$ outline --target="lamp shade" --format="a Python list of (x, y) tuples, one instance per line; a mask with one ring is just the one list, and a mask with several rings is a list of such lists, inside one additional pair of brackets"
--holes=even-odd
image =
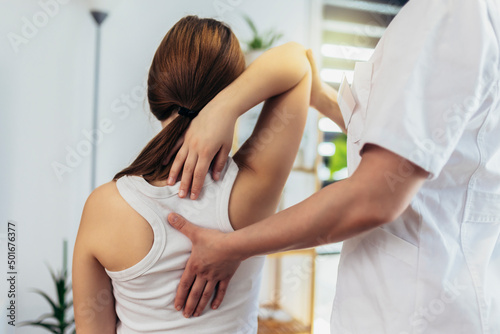
[(87, 0), (87, 2), (89, 6), (90, 11), (94, 11), (99, 12), (108, 13), (122, 2), (122, 0)]

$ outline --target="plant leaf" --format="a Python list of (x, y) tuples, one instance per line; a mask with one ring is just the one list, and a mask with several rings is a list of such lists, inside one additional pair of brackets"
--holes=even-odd
[(38, 289), (34, 289), (33, 291), (38, 294), (45, 298), (45, 299), (51, 306), (54, 313), (55, 315), (59, 309), (59, 306), (55, 304), (55, 302), (44, 292)]
[(36, 326), (44, 328), (53, 333), (60, 333), (60, 331), (57, 325), (39, 322), (27, 322), (27, 323), (20, 325), (22, 326), (27, 325), (32, 326)]
[(59, 304), (61, 306), (65, 305), (66, 287), (66, 273), (62, 272), (56, 274), (49, 266), (49, 270), (56, 286), (56, 290), (58, 298)]
[(48, 320), (52, 319), (57, 320), (52, 313), (45, 313), (47, 314), (43, 314), (34, 322), (43, 322), (44, 320)]
[(254, 35), (254, 37), (258, 36), (259, 34), (254, 22), (253, 21), (248, 15), (243, 15), (244, 20), (245, 20), (252, 31)]
[(265, 44), (265, 48), (269, 48), (270, 47), (278, 40), (283, 37), (283, 34), (281, 33), (276, 33), (272, 31), (269, 31), (268, 34), (268, 38), (266, 42), (263, 44)]
[[(47, 266), (55, 285), (57, 296), (57, 302), (51, 298), (44, 292), (38, 289), (32, 290), (43, 297), (50, 305), (52, 309), (52, 313), (43, 314), (37, 321), (25, 322), (20, 323), (21, 326), (36, 326), (44, 328), (53, 333), (59, 334), (63, 334), (74, 325), (74, 317), (67, 322), (65, 321), (66, 314), (73, 305), (73, 300), (66, 301), (68, 295), (71, 290), (71, 283), (68, 279), (68, 272), (64, 269), (61, 271), (55, 272), (48, 264)], [(73, 329), (73, 333), (76, 333), (76, 329)]]

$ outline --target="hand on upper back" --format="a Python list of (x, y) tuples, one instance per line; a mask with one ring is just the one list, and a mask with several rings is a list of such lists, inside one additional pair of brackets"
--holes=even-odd
[[(199, 196), (207, 173), (213, 160), (212, 177), (218, 181), (221, 172), (224, 167), (231, 149), (236, 119), (229, 115), (221, 112), (207, 110), (207, 107), (201, 111), (197, 117), (192, 120), (190, 125), (184, 136), (182, 145), (179, 150), (172, 165), (169, 176), (169, 185), (173, 185), (182, 170), (182, 177), (179, 192), (180, 197), (189, 197), (194, 200)], [(190, 194), (188, 193), (191, 188)]]
[(183, 313), (185, 317), (189, 317), (194, 314), (196, 316), (200, 315), (216, 290), (216, 294), (211, 305), (213, 309), (217, 309), (223, 299), (230, 280), (242, 261), (238, 259), (225, 247), (228, 235), (219, 231), (198, 227), (192, 224), (179, 215), (173, 213), (168, 216), (168, 220), (171, 225), (192, 240), (192, 251), (179, 285), (174, 303), (177, 310), (184, 309)]

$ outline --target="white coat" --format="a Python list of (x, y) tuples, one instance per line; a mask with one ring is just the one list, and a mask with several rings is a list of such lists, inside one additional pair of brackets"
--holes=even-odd
[[(353, 81), (352, 92), (356, 105), (350, 110), (344, 106), (342, 111), (346, 119), (348, 134), (348, 167), (351, 174), (362, 159), (362, 147), (368, 143), (378, 145), (403, 157), (429, 172), (430, 176), (404, 213), (394, 221), (344, 242), (331, 321), (331, 333), (394, 334), (416, 333), (437, 334), (453, 334), (500, 333), (500, 42), (500, 0), (411, 0), (391, 23), (369, 62), (357, 64)], [(386, 175), (388, 184), (396, 185), (409, 171), (403, 164), (398, 174)]]

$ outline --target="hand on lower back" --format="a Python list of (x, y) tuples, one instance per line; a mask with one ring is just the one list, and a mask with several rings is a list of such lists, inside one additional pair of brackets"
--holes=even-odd
[(180, 281), (176, 297), (174, 302), (177, 310), (184, 308), (183, 313), (185, 317), (195, 316), (199, 316), (216, 290), (216, 294), (211, 305), (213, 309), (218, 308), (224, 297), (228, 284), (241, 262), (241, 261), (235, 258), (234, 254), (230, 254), (228, 249), (225, 245), (228, 235), (219, 231), (197, 227), (186, 220), (177, 214), (172, 213), (168, 216), (168, 220), (171, 225), (192, 240), (192, 252)]

